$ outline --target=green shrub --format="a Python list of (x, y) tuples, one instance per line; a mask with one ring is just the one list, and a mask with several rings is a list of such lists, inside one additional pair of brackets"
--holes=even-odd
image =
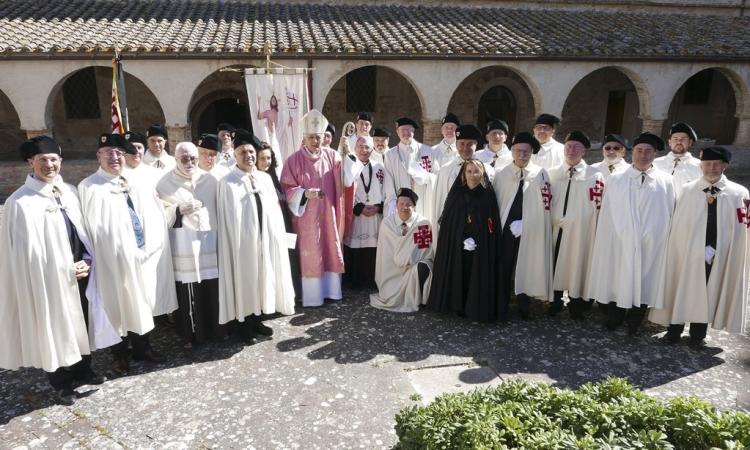
[(735, 411), (720, 412), (704, 401), (694, 398), (677, 398), (664, 402), (646, 395), (623, 379), (612, 378), (602, 382), (585, 384), (575, 391), (517, 380), (507, 381), (495, 387), (476, 390), (466, 394), (447, 394), (439, 397), (428, 406), (407, 406), (396, 414), (396, 429), (402, 449), (598, 449), (746, 449), (750, 450), (750, 415)]

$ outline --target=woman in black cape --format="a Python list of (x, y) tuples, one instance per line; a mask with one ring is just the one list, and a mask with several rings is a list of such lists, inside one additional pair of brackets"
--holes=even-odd
[(495, 194), (482, 163), (473, 159), (465, 162), (448, 194), (441, 217), (428, 306), (432, 310), (442, 312), (453, 312), (478, 321), (489, 322), (497, 319), (499, 310), (499, 290), (497, 285), (499, 256), (499, 212)]

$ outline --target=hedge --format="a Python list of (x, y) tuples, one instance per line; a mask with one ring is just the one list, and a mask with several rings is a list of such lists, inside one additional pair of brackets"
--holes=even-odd
[(677, 449), (750, 449), (750, 415), (736, 411), (720, 412), (706, 402), (692, 397), (681, 397), (666, 401), (650, 397), (620, 378), (611, 378), (601, 382), (585, 384), (575, 391), (517, 380), (507, 381), (495, 387), (476, 390), (466, 394), (447, 394), (439, 397), (428, 406), (407, 406), (396, 414), (396, 430), (402, 449)]

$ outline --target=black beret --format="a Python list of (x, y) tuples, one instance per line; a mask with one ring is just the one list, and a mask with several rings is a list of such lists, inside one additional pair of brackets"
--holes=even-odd
[(532, 133), (528, 132), (521, 132), (516, 134), (513, 138), (512, 142), (511, 147), (517, 144), (525, 143), (531, 146), (534, 154), (538, 153), (541, 147), (541, 145), (538, 140), (534, 137)]
[(697, 134), (693, 128), (689, 125), (683, 122), (675, 122), (670, 128), (669, 136), (671, 137), (674, 133), (680, 132), (685, 133), (690, 137), (693, 142), (697, 141)]
[(392, 136), (391, 135), (388, 129), (384, 128), (381, 128), (377, 127), (379, 128), (374, 128), (373, 133), (373, 137), (386, 137), (390, 138)]
[(97, 150), (106, 147), (115, 147), (120, 149), (129, 154), (138, 154), (135, 148), (123, 135), (117, 134), (112, 134), (104, 133), (100, 135)]
[(729, 150), (724, 147), (718, 146), (713, 146), (705, 148), (701, 151), (701, 161), (718, 160), (722, 160), (728, 163), (731, 161), (732, 154)]
[(581, 143), (587, 150), (591, 146), (589, 138), (582, 132), (578, 130), (574, 130), (569, 133), (565, 139), (565, 142), (571, 141), (576, 141)]
[(397, 127), (398, 127), (406, 125), (410, 125), (414, 127), (416, 129), (420, 128), (419, 127), (415, 121), (409, 118), (405, 117), (400, 118), (396, 120)]
[(219, 151), (221, 150), (221, 145), (216, 134), (203, 133), (199, 138), (197, 142), (197, 146), (202, 148)]
[(332, 134), (330, 135), (335, 135), (336, 131), (335, 126), (331, 123), (329, 122), (327, 126), (326, 131), (330, 132)]
[(161, 136), (165, 138), (166, 139), (168, 139), (168, 134), (165, 126), (159, 124), (155, 124), (151, 126), (147, 129), (146, 136), (148, 137), (157, 136)]
[(60, 156), (62, 154), (60, 146), (50, 137), (45, 135), (41, 135), (32, 138), (24, 142), (20, 145), (19, 150), (22, 160), (27, 160), (32, 158), (37, 154), (47, 154), (54, 153)]
[(368, 112), (359, 112), (356, 117), (357, 121), (360, 120), (362, 120), (372, 122), (373, 120), (372, 114)]
[(456, 126), (460, 126), (461, 124), (459, 119), (455, 114), (448, 112), (443, 118), (441, 122), (441, 124), (450, 123), (452, 123), (456, 125)]
[(606, 136), (605, 134), (603, 141), (606, 145), (607, 142), (617, 142), (623, 146), (627, 151), (631, 148), (627, 139), (622, 136), (618, 134), (607, 134)]
[(143, 134), (136, 132), (132, 131), (128, 131), (123, 135), (125, 139), (132, 143), (139, 143), (145, 146), (147, 145), (147, 139)]
[(235, 131), (236, 128), (232, 125), (228, 123), (224, 122), (225, 123), (219, 123), (217, 126), (217, 134), (221, 131), (227, 131), (231, 132)]
[(664, 150), (665, 146), (664, 141), (658, 136), (649, 132), (643, 132), (633, 140), (633, 147), (641, 143), (645, 143), (651, 145), (655, 150), (660, 151)]
[(412, 190), (409, 188), (400, 188), (397, 192), (397, 198), (400, 197), (407, 197), (411, 199), (414, 204), (415, 205), (416, 205), (419, 198), (417, 194)]
[(488, 134), (494, 130), (499, 130), (503, 131), (507, 135), (509, 132), (509, 126), (505, 121), (501, 120), (492, 120), (487, 123), (486, 128), (486, 134)]
[(478, 142), (482, 140), (482, 135), (480, 131), (476, 126), (469, 124), (459, 126), (456, 130), (456, 140), (474, 140)]
[(261, 149), (261, 144), (258, 138), (250, 132), (244, 129), (237, 129), (232, 133), (233, 141), (233, 147), (236, 148), (242, 145), (248, 144), (253, 146), (257, 150)]
[(550, 114), (544, 113), (539, 115), (535, 122), (535, 125), (540, 124), (544, 125), (548, 125), (552, 127), (556, 127), (560, 122), (560, 118)]

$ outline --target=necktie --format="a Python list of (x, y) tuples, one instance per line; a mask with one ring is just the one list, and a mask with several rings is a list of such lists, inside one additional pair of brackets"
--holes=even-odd
[(144, 233), (142, 224), (136, 212), (135, 212), (133, 203), (129, 193), (130, 189), (126, 180), (121, 177), (120, 180), (120, 186), (125, 197), (131, 219), (131, 222), (135, 236), (136, 242), (138, 248), (143, 248), (145, 245)]
[[(715, 194), (721, 190), (715, 186), (712, 186), (703, 190), (707, 196), (707, 216), (705, 240), (705, 245), (713, 247), (715, 249), (717, 245), (717, 203), (715, 200)], [(707, 283), (711, 271), (712, 265), (706, 263), (705, 268), (706, 279)]]
[(73, 233), (74, 227), (67, 214), (66, 210), (63, 206), (60, 198), (62, 193), (57, 186), (54, 186), (52, 192), (57, 204), (58, 204), (59, 208), (64, 220), (69, 241), (71, 245), (71, 250), (74, 250), (73, 245)]
[(673, 175), (680, 161), (680, 158), (675, 156), (673, 164), (673, 169), (671, 174)]
[(498, 156), (496, 152), (491, 159), (490, 164), (491, 167), (494, 167)]
[(262, 239), (263, 228), (262, 213), (263, 213), (262, 204), (259, 192), (256, 188), (255, 180), (253, 175), (249, 175), (249, 180), (252, 187), (254, 197), (256, 205), (256, 210), (259, 227), (259, 235)]
[(164, 164), (161, 162), (162, 161), (157, 159), (156, 164), (156, 168), (161, 169), (164, 167)]
[(608, 167), (610, 174), (614, 172), (615, 168), (615, 165), (611, 164)]
[(408, 227), (406, 223), (404, 222), (402, 222), (401, 227), (402, 236), (406, 236), (406, 235), (408, 231)]
[(520, 177), (519, 184), (516, 194), (509, 210), (508, 215), (506, 219), (503, 233), (510, 233), (510, 225), (513, 221), (522, 219), (523, 197), (523, 184), (524, 186), (523, 170), (521, 170), (519, 174)]
[[(567, 210), (569, 193), (572, 180), (572, 178), (577, 171), (575, 167), (570, 167), (568, 171), (569, 173), (569, 177), (567, 185), (565, 194), (563, 212), (562, 216), (565, 217)], [(555, 267), (556, 268), (563, 231), (563, 229), (559, 229), (555, 247), (554, 262), (553, 271)]]
[(641, 176), (642, 184), (645, 182), (646, 174), (646, 172), (641, 172)]

